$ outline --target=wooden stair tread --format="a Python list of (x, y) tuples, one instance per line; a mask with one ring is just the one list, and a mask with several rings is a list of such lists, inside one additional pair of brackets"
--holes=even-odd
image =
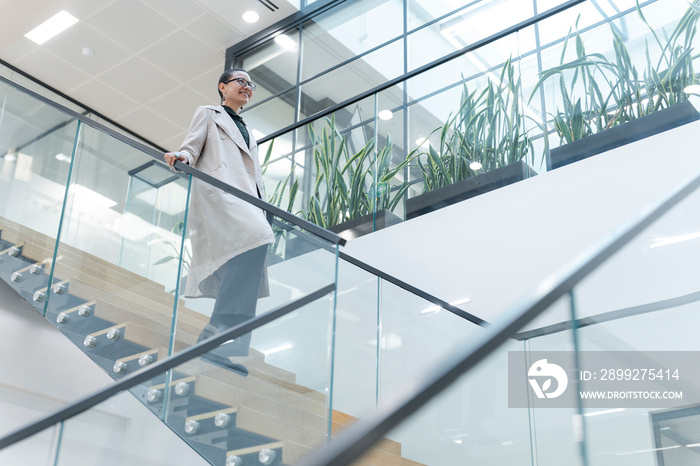
[[(274, 403), (303, 411), (315, 416), (326, 416), (326, 402), (325, 395), (298, 385), (298, 390), (294, 391), (256, 379), (254, 375), (243, 377), (200, 360), (190, 361), (192, 365), (185, 367), (183, 364), (183, 371), (190, 374), (197, 373), (197, 390), (201, 392), (203, 397), (228, 405), (244, 405), (253, 407), (258, 410), (263, 410), (264, 403)], [(249, 403), (244, 403), (245, 399)]]

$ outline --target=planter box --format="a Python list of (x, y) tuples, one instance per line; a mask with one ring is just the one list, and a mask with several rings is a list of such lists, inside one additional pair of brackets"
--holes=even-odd
[(533, 176), (537, 173), (522, 160), (466, 179), (445, 187), (416, 196), (407, 200), (406, 209), (406, 218), (410, 219), (465, 200)]
[[(373, 214), (369, 214), (329, 228), (329, 230), (337, 234), (343, 238), (349, 241), (356, 238), (375, 231), (374, 218)], [(376, 213), (376, 231), (404, 221), (392, 212), (384, 209)]]
[[(374, 221), (373, 214), (369, 214), (329, 228), (330, 231), (334, 232), (343, 238), (349, 241), (360, 236), (370, 233), (374, 231)], [(291, 234), (285, 245), (285, 260), (294, 257), (311, 252), (319, 248), (311, 242), (303, 238), (296, 237), (296, 235)], [(376, 225), (377, 230), (402, 222), (402, 218), (387, 210), (382, 210), (377, 212)]]
[(688, 100), (684, 102), (651, 114), (556, 148), (550, 150), (550, 168), (554, 169), (648, 137), (700, 119), (700, 114)]

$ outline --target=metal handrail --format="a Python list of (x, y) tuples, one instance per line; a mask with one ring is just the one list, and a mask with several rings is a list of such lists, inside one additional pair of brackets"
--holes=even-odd
[[(231, 186), (199, 170), (181, 162), (177, 162), (175, 168), (204, 181), (253, 205), (303, 229), (333, 244), (344, 245), (346, 240), (334, 233), (306, 220), (296, 216), (280, 208)], [(151, 156), (164, 166), (168, 166), (164, 162), (163, 153), (145, 144), (89, 118), (2, 76), (0, 76), (0, 81), (20, 91), (29, 95), (45, 104), (55, 108), (63, 113), (115, 138), (134, 148)]]
[(507, 340), (514, 337), (520, 329), (547, 309), (638, 235), (668, 211), (700, 187), (700, 171), (691, 179), (655, 204), (643, 210), (624, 227), (614, 231), (610, 235), (580, 254), (566, 267), (542, 281), (540, 285), (505, 317), (487, 328), (485, 332), (476, 336), (438, 365), (436, 369), (412, 388), (389, 400), (373, 414), (353, 425), (327, 446), (315, 452), (302, 462), (300, 466), (343, 466), (357, 459), (379, 441), (393, 428), (446, 389), (468, 370), (476, 366)]
[(262, 326), (319, 299), (335, 290), (336, 286), (332, 283), (299, 299), (278, 307), (252, 319), (229, 329), (224, 332), (136, 372), (132, 375), (123, 378), (106, 388), (89, 395), (39, 419), (0, 438), (0, 450), (42, 431), (56, 424), (79, 414), (87, 410), (117, 394), (144, 382), (148, 381), (165, 372), (204, 354), (216, 348), (227, 341), (249, 333)]

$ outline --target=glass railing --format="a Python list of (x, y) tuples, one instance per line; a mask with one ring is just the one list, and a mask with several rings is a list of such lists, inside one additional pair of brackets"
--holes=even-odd
[[(215, 238), (196, 238), (198, 217), (189, 205), (193, 189), (203, 190), (210, 196), (227, 198), (226, 187), (207, 184), (188, 166), (185, 172), (172, 172), (138, 144), (5, 82), (6, 102), (19, 99), (6, 123), (22, 128), (27, 107), (58, 120), (36, 130), (37, 150), (8, 148), (4, 158), (2, 187), (8, 191), (0, 231), (0, 273), (7, 282), (112, 378), (120, 381), (201, 341), (208, 323), (214, 322), (218, 303), (199, 283), (200, 297), (190, 281), (202, 267), (218, 269), (218, 253), (204, 263), (194, 253), (197, 240), (215, 248), (228, 239), (224, 227)], [(407, 367), (422, 371), (461, 343), (463, 336), (479, 332), (482, 321), (338, 252), (333, 234), (314, 235), (312, 225), (293, 217), (259, 213), (263, 222), (272, 226), (274, 241), (265, 250), (264, 280), (247, 284), (236, 278), (237, 288), (261, 287), (256, 295), (237, 293), (226, 298), (231, 301), (251, 300), (244, 317), (236, 316), (226, 328), (281, 306), (337, 281), (342, 284), (336, 300), (340, 310), (334, 314), (324, 306), (272, 322), (197, 363), (190, 362), (154, 380), (128, 388), (133, 395), (184, 437), (179, 414), (169, 414), (168, 404), (152, 397), (175, 396), (173, 380), (211, 380), (211, 373), (219, 374), (207, 389), (212, 402), (200, 400), (203, 407), (225, 410), (217, 396), (244, 388), (237, 403), (271, 430), (270, 443), (284, 441), (295, 461), (381, 404), (382, 400), (413, 378)], [(37, 209), (47, 210), (37, 189), (52, 182), (51, 212), (42, 215)], [(262, 392), (281, 399), (287, 396), (273, 391), (280, 387), (290, 390), (292, 407), (260, 398)], [(221, 436), (215, 433), (189, 442), (207, 458), (206, 438), (213, 441)], [(211, 422), (201, 409), (183, 421)], [(9, 125), (1, 135), (11, 141), (17, 135)], [(300, 408), (294, 420), (274, 418)], [(342, 270), (336, 270), (338, 257), (344, 258)], [(306, 404), (314, 405), (312, 414), (302, 410)], [(270, 193), (288, 202), (281, 191)], [(263, 408), (265, 403), (275, 407), (270, 413)], [(317, 343), (309, 334), (319, 335)]]
[[(13, 462), (25, 464), (36, 458), (50, 458), (52, 464), (92, 464), (103, 462), (145, 464), (168, 461), (174, 464), (294, 464), (326, 442), (330, 426), (330, 399), (333, 347), (334, 285), (330, 284), (273, 309), (177, 355), (164, 359), (134, 374), (125, 376), (112, 386), (71, 404), (56, 414), (43, 417), (38, 423), (10, 434), (23, 440), (14, 442), (3, 439), (0, 454), (3, 464)], [(249, 355), (238, 361), (245, 364), (249, 373), (246, 377), (232, 369), (234, 362), (220, 363), (241, 338), (254, 341)], [(299, 360), (313, 362), (300, 368)], [(60, 417), (60, 422), (54, 422), (52, 416)]]
[(630, 222), (542, 283), (496, 322), (468, 338), (426, 373), (423, 381), (415, 380), (407, 394), (395, 394), (379, 413), (375, 413), (301, 464), (324, 465), (365, 464), (378, 461), (377, 447), (388, 440), (400, 444), (403, 458), (430, 466), (462, 464), (576, 464), (584, 465), (667, 464), (681, 465), (698, 463), (698, 408), (700, 404), (699, 349), (694, 333), (700, 295), (693, 272), (700, 253), (698, 207), (700, 203), (700, 174), (696, 173)]
[[(408, 65), (401, 75), (387, 74), (382, 84), (355, 92), (338, 84), (350, 93), (316, 114), (307, 114), (297, 123), (260, 139), (270, 149), (265, 180), (269, 192), (279, 191), (275, 204), (350, 239), (421, 215), (700, 118), (688, 97), (699, 92), (695, 89), (698, 39), (696, 32), (700, 9), (697, 2), (690, 5), (659, 0), (635, 3), (551, 2), (532, 11), (533, 5), (506, 1), (478, 2), (407, 34)], [(502, 17), (505, 10), (515, 26), (495, 30), (487, 18)], [(248, 111), (253, 124), (263, 128), (265, 111), (258, 112), (254, 103)], [(355, 61), (350, 61), (335, 71), (354, 70)], [(366, 66), (374, 62), (364, 56), (357, 60)], [(386, 44), (386, 49), (403, 44), (400, 40)], [(480, 23), (490, 26), (486, 29), (469, 26)]]
[[(226, 329), (289, 303), (336, 282), (339, 237), (275, 208), (257, 200), (256, 206), (237, 198), (235, 191), (220, 182), (216, 187), (196, 177), (198, 173), (187, 166), (187, 172), (169, 170), (158, 153), (4, 79), (0, 84), (2, 107), (0, 123), (0, 191), (0, 277), (116, 381), (121, 380)], [(329, 435), (334, 313), (333, 299), (320, 305), (311, 306), (239, 338), (198, 363), (190, 362), (161, 379), (130, 388), (134, 396), (178, 432), (180, 409), (151, 401), (148, 393), (164, 383), (163, 397), (177, 396), (175, 379), (206, 380), (212, 384), (197, 383), (197, 389), (230, 394), (228, 401), (246, 413), (252, 437), (268, 435), (270, 442), (292, 443), (279, 458), (313, 449)], [(221, 212), (249, 213), (251, 238), (242, 238)], [(210, 392), (210, 403), (200, 396), (186, 418), (201, 418), (205, 406), (216, 409), (222, 402)], [(194, 191), (218, 200), (220, 206), (190, 205)], [(79, 441), (82, 428), (63, 426), (61, 439)], [(208, 457), (205, 436), (192, 443), (203, 457)], [(207, 216), (220, 221), (214, 229), (203, 223)], [(70, 458), (76, 447), (67, 447), (64, 458)], [(219, 433), (214, 433), (208, 443), (218, 443)], [(122, 440), (135, 447), (128, 434)], [(109, 422), (102, 433), (109, 439)], [(171, 405), (180, 406), (182, 401), (174, 398)], [(235, 283), (234, 287), (218, 286), (222, 283)], [(228, 266), (235, 259), (240, 267)]]

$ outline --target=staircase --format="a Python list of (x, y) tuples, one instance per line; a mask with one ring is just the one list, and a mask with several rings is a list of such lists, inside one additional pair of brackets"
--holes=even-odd
[[(61, 243), (51, 282), (49, 277), (54, 259), (55, 240), (4, 218), (0, 218), (0, 278), (7, 283), (40, 313), (46, 312), (46, 318), (89, 357), (116, 380), (167, 356), (169, 351), (174, 298), (158, 284), (70, 246)], [(250, 355), (242, 361), (249, 370), (249, 377), (243, 377), (196, 358), (178, 367), (169, 378), (165, 374), (130, 391), (136, 397), (212, 465), (267, 465), (294, 464), (327, 441), (327, 395), (295, 383), (297, 375), (265, 362), (265, 355), (251, 348)], [(193, 345), (209, 318), (186, 308), (180, 301), (173, 347), (178, 351)], [(401, 444), (386, 439), (359, 463), (369, 465), (419, 465), (401, 457)], [(333, 410), (332, 436), (357, 419)]]

